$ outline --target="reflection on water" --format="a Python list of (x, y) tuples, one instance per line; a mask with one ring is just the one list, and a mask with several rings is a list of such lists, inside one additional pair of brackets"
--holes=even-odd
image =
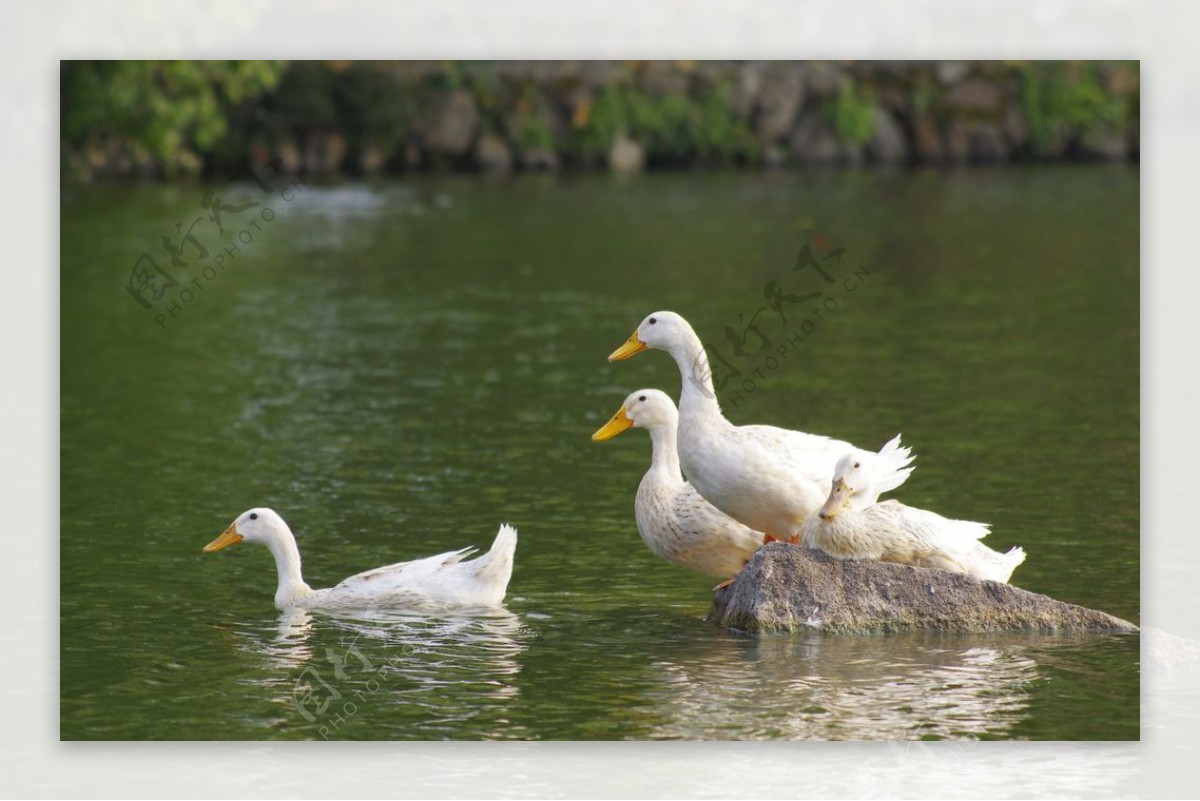
[(288, 609), (280, 612), (276, 637), (268, 643), (263, 643), (259, 651), (264, 656), (273, 664), (283, 669), (303, 668), (311, 658), (311, 649), (308, 642), (312, 631), (313, 621), (313, 614), (305, 609)]
[(848, 740), (983, 737), (1001, 737), (1028, 711), (1028, 687), (1039, 678), (1036, 662), (1017, 645), (991, 642), (985, 646), (918, 636), (893, 636), (886, 639), (813, 635), (801, 638), (766, 637), (733, 661), (691, 663), (664, 661), (656, 664), (661, 671), (661, 684), (650, 693), (656, 703), (671, 711), (654, 731), (655, 737), (752, 739), (771, 738)]
[[(302, 610), (281, 611), (276, 631), (243, 632), (238, 647), (263, 659), (271, 668), (268, 676), (252, 681), (271, 692), (273, 702), (293, 714), (293, 723), (323, 739), (384, 736), (364, 724), (373, 708), (403, 707), (411, 726), (428, 730), (433, 739), (451, 734), (456, 727), (479, 716), (481, 707), (502, 706), (520, 695), (515, 678), (520, 671), (519, 654), (525, 649), (519, 617), (503, 609), (434, 617), (411, 612), (380, 609), (362, 611), (354, 616), (329, 616)], [(497, 715), (495, 737), (521, 737), (521, 732), (506, 728), (507, 719)]]
[[(668, 617), (663, 639), (628, 645), (622, 659), (641, 667), (633, 672), (619, 660), (586, 654), (595, 644), (575, 635), (581, 654), (546, 668), (541, 630), (553, 630), (556, 620), (532, 611), (527, 624), (511, 611), (501, 609), (438, 618), (388, 609), (336, 617), (296, 610), (279, 613), (274, 625), (234, 631), (228, 642), (258, 663), (245, 683), (258, 687), (274, 707), (271, 725), (294, 735), (324, 739), (447, 738), (467, 724), (484, 739), (537, 738), (527, 722), (531, 717), (550, 727), (558, 714), (567, 715), (558, 725), (570, 726), (573, 704), (597, 698), (604, 709), (591, 736), (602, 739), (710, 739), (897, 740), (990, 739), (1020, 736), (1013, 728), (1028, 716), (1037, 688), (1051, 681), (1038, 659), (1061, 668), (1055, 657), (1089, 642), (1085, 636), (896, 634), (858, 637), (821, 634), (751, 638), (726, 633), (700, 622)], [(593, 630), (599, 643), (630, 623), (627, 611), (556, 623)], [(621, 698), (613, 728), (602, 728), (612, 699)], [(526, 672), (530, 647), (538, 654)]]

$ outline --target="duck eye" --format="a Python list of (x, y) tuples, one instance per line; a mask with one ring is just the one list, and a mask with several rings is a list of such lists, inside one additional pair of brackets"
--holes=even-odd
[(251, 513), (250, 515), (250, 519), (253, 520), (257, 520), (258, 518), (258, 514), (256, 513)]
[(857, 462), (854, 464), (854, 468), (860, 468), (861, 464)]
[(652, 317), (648, 321), (650, 325), (656, 324), (656, 318)]
[(643, 402), (646, 400), (646, 396), (644, 395), (638, 397), (639, 402)]

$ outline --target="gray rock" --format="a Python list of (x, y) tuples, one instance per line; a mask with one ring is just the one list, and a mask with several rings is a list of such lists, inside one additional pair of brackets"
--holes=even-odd
[(758, 62), (747, 62), (738, 69), (736, 86), (729, 96), (728, 101), (729, 108), (741, 118), (750, 118), (757, 105), (764, 81), (762, 67)]
[(937, 122), (931, 116), (923, 116), (915, 119), (913, 125), (914, 137), (913, 148), (919, 160), (926, 163), (940, 163), (945, 157), (942, 136)]
[(854, 65), (860, 74), (882, 73), (891, 75), (904, 76), (924, 69), (925, 65), (920, 60), (873, 60), (865, 62), (858, 62)]
[(447, 95), (436, 108), (423, 129), (421, 139), (425, 150), (431, 153), (452, 156), (459, 156), (467, 153), (473, 142), (479, 123), (479, 112), (474, 99), (470, 93), (464, 90), (455, 90)]
[(966, 77), (969, 71), (969, 63), (962, 61), (941, 61), (936, 63), (935, 68), (935, 72), (938, 79), (943, 85), (948, 85), (957, 83)]
[(760, 142), (767, 144), (778, 141), (790, 131), (803, 103), (805, 94), (804, 83), (800, 76), (793, 72), (783, 72), (769, 75), (764, 79), (758, 102), (758, 109), (754, 124), (755, 131)]
[(1005, 112), (1003, 124), (1004, 135), (1011, 147), (1019, 149), (1025, 146), (1029, 137), (1028, 125), (1024, 114), (1017, 106), (1012, 106)]
[(320, 175), (329, 174), (339, 170), (346, 153), (347, 148), (345, 139), (340, 133), (320, 133), (311, 135), (307, 138), (304, 153), (304, 163), (306, 173)]
[(999, 87), (994, 83), (982, 80), (971, 80), (956, 86), (944, 95), (944, 102), (947, 107), (958, 110), (986, 114), (994, 114), (999, 112), (1003, 103), (1003, 96)]
[(847, 84), (849, 78), (846, 72), (836, 64), (825, 61), (816, 61), (812, 62), (803, 62), (796, 67), (804, 80), (808, 94), (814, 97), (823, 99), (835, 96), (842, 87)]
[(1101, 66), (1101, 72), (1104, 78), (1105, 88), (1111, 95), (1122, 97), (1140, 93), (1140, 74), (1127, 65), (1118, 63), (1116, 64), (1106, 64)]
[(796, 159), (804, 164), (815, 165), (836, 164), (844, 161), (842, 146), (831, 126), (819, 113), (812, 111), (803, 114), (791, 138), (792, 151)]
[(1085, 157), (1109, 160), (1120, 160), (1126, 157), (1129, 149), (1127, 140), (1123, 131), (1113, 125), (1097, 125), (1088, 129), (1080, 139), (1080, 148)]
[(607, 86), (618, 82), (626, 77), (626, 67), (624, 62), (617, 60), (592, 60), (578, 63), (578, 74), (581, 81), (588, 85), (595, 86)]
[[(955, 163), (966, 163), (972, 160), (984, 161), (993, 160), (979, 154), (986, 151), (990, 140), (988, 134), (979, 132), (980, 124), (974, 121), (959, 119), (951, 119), (945, 126), (943, 139), (945, 156), (948, 161)], [(981, 144), (980, 139), (985, 140)]]
[(636, 141), (623, 134), (616, 137), (608, 155), (608, 163), (611, 170), (618, 173), (631, 173), (640, 171), (644, 167), (645, 157), (644, 148)]
[(874, 112), (874, 132), (867, 145), (867, 151), (873, 160), (882, 164), (897, 164), (906, 161), (909, 156), (909, 149), (908, 142), (901, 127), (892, 115), (881, 108), (876, 108)]
[(542, 171), (553, 171), (558, 169), (560, 165), (558, 154), (552, 149), (545, 147), (533, 147), (523, 150), (520, 156), (521, 165), (527, 170)]
[(406, 144), (403, 150), (403, 162), (406, 167), (412, 169), (420, 167), (423, 161), (423, 157), (420, 147), (415, 143), (411, 143)]
[(284, 137), (275, 146), (273, 156), (279, 159), (279, 171), (291, 175), (300, 173), (304, 165), (304, 159), (300, 148), (292, 137)]
[(499, 135), (488, 133), (481, 136), (475, 146), (475, 161), (487, 172), (508, 172), (513, 166), (513, 157), (511, 151), (506, 141)]
[(646, 62), (641, 65), (643, 87), (652, 94), (660, 96), (673, 95), (686, 95), (689, 89), (691, 68), (684, 62), (655, 60)]
[(988, 122), (979, 121), (970, 125), (968, 129), (968, 147), (971, 160), (977, 163), (993, 163), (1005, 161), (1008, 156), (1008, 144), (998, 127)]
[(894, 113), (901, 114), (905, 113), (912, 107), (911, 92), (904, 87), (894, 86), (885, 86), (876, 90), (878, 102), (883, 109)]
[(387, 156), (381, 147), (373, 143), (368, 143), (362, 148), (358, 154), (358, 159), (359, 171), (364, 175), (376, 175), (383, 169), (387, 161)]
[(771, 170), (783, 168), (788, 164), (789, 157), (786, 149), (776, 144), (771, 144), (764, 148), (761, 155), (762, 161), (764, 167)]
[(1006, 584), (977, 580), (962, 574), (873, 561), (836, 560), (820, 551), (775, 543), (760, 548), (730, 586), (715, 591), (709, 619), (725, 627), (748, 631), (793, 631), (812, 628), (835, 633), (861, 633), (918, 629), (953, 631), (1044, 630), (1085, 629), (1135, 632), (1137, 626), (1102, 612), (1068, 604)]
[(964, 120), (954, 120), (948, 121), (942, 133), (942, 139), (943, 151), (947, 161), (957, 164), (965, 164), (971, 156), (971, 126)]

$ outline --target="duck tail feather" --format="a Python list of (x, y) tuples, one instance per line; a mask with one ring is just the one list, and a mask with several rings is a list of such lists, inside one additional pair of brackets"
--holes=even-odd
[(906, 481), (916, 467), (910, 466), (916, 457), (909, 447), (900, 444), (901, 434), (897, 434), (882, 447), (876, 456), (877, 472), (877, 486), (880, 493), (896, 489)]
[(506, 574), (511, 575), (514, 555), (518, 537), (517, 530), (508, 524), (502, 524), (489, 551), (477, 560), (479, 574), (486, 574), (495, 575)]

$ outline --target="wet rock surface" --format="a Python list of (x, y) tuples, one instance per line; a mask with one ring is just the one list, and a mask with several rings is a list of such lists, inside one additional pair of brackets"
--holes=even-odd
[(871, 561), (837, 560), (818, 550), (773, 543), (761, 548), (729, 587), (716, 590), (708, 619), (725, 627), (748, 631), (787, 631), (815, 629), (837, 633), (865, 633), (917, 629), (969, 632), (1013, 630), (1068, 630), (1139, 631), (1135, 625), (1109, 614), (1060, 601), (1009, 585), (938, 570)]

